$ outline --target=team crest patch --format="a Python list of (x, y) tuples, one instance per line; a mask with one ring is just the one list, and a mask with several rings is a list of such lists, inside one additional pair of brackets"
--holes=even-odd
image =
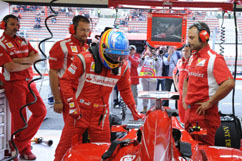
[(78, 46), (71, 46), (71, 51), (74, 52), (78, 52), (77, 47)]
[(204, 66), (206, 61), (206, 59), (204, 58), (198, 58), (196, 66)]
[(5, 45), (9, 46), (7, 47), (10, 48), (14, 47), (12, 43), (10, 42)]
[(69, 105), (70, 108), (76, 107), (75, 106), (74, 102), (70, 102)]
[(90, 71), (94, 72), (95, 68), (95, 62), (92, 62), (91, 65)]

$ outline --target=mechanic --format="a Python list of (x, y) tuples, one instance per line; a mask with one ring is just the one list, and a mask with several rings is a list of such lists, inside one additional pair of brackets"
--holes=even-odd
[(130, 50), (130, 54), (128, 58), (129, 62), (131, 82), (131, 87), (133, 95), (133, 96), (135, 100), (136, 105), (138, 105), (138, 98), (137, 100), (138, 94), (138, 87), (137, 87), (139, 83), (139, 78), (135, 78), (131, 76), (138, 76), (138, 72), (139, 60), (138, 53), (136, 53), (137, 50), (135, 45), (130, 45), (129, 50)]
[(189, 45), (190, 44), (185, 44), (185, 45), (182, 51), (183, 55), (184, 56), (180, 59), (178, 61), (174, 70), (173, 71), (173, 79), (175, 87), (179, 93), (180, 96), (178, 102), (178, 107), (179, 117), (181, 122), (184, 123), (184, 119), (185, 111), (182, 104), (182, 96), (183, 86), (184, 78), (187, 77), (188, 71), (187, 66), (189, 58), (190, 58), (191, 52)]
[[(137, 111), (135, 102), (132, 93), (130, 85), (130, 73), (127, 60), (129, 53), (129, 42), (126, 35), (121, 31), (114, 29), (109, 29), (102, 33), (99, 42), (94, 46), (92, 46), (90, 52), (84, 52), (75, 57), (73, 61), (66, 71), (62, 78), (60, 80), (61, 91), (63, 92), (64, 100), (68, 103), (70, 110), (62, 132), (60, 140), (55, 153), (55, 161), (60, 161), (65, 153), (71, 146), (73, 136), (82, 136), (83, 132), (87, 129), (91, 142), (110, 142), (109, 110), (109, 106), (108, 103), (110, 94), (116, 84), (122, 98), (131, 111), (134, 119), (142, 119), (144, 116)], [(78, 80), (78, 87), (75, 91), (71, 85)]]
[[(69, 109), (67, 103), (63, 100), (62, 95), (59, 88), (59, 80), (63, 75), (66, 69), (71, 63), (73, 59), (74, 56), (82, 52), (87, 51), (89, 47), (87, 43), (86, 42), (88, 37), (90, 33), (90, 23), (89, 19), (83, 16), (79, 15), (78, 16), (74, 16), (72, 20), (72, 23), (69, 28), (69, 31), (71, 35), (70, 38), (69, 38), (56, 42), (53, 46), (50, 51), (49, 63), (50, 67), (49, 73), (50, 83), (51, 88), (54, 98), (54, 111), (58, 113), (62, 113), (63, 111), (63, 118), (65, 122)], [(77, 82), (72, 84), (72, 87), (76, 89), (77, 83)]]
[(215, 134), (217, 129), (220, 125), (220, 117), (218, 113), (218, 102), (226, 96), (234, 88), (235, 84), (232, 76), (227, 66), (223, 57), (211, 49), (208, 43), (210, 35), (210, 30), (207, 24), (203, 22), (198, 22), (189, 27), (188, 36), (188, 42), (192, 51), (194, 52), (190, 58), (188, 65), (188, 77), (184, 80), (183, 99), (183, 106), (185, 110), (185, 126), (186, 130), (189, 130), (191, 126), (198, 124), (201, 128), (207, 129), (207, 135), (198, 135), (196, 136), (192, 135), (194, 139), (201, 141), (204, 144), (210, 145), (214, 145), (215, 139)]
[[(1, 23), (1, 27), (4, 31), (0, 39), (0, 65), (2, 68), (2, 72), (4, 79), (4, 86), (6, 97), (8, 101), (11, 113), (12, 122), (11, 131), (12, 133), (24, 127), (25, 124), (20, 115), (20, 108), (28, 103), (35, 101), (33, 96), (28, 88), (28, 83), (32, 80), (33, 76), (32, 66), (34, 62), (40, 59), (38, 52), (31, 45), (27, 40), (23, 38), (16, 35), (16, 34), (20, 27), (18, 18), (14, 15), (9, 14), (4, 17)], [(33, 160), (37, 158), (31, 151), (31, 140), (34, 136), (38, 130), (45, 117), (47, 111), (34, 82), (32, 82), (30, 86), (37, 98), (37, 102), (27, 107), (33, 113), (28, 120), (28, 127), (15, 135), (14, 140), (20, 154), (20, 158), (27, 160)], [(26, 110), (22, 110), (25, 120), (27, 120), (26, 114)], [(16, 153), (12, 147), (11, 149), (12, 153)], [(14, 159), (18, 161), (18, 158)], [(10, 143), (10, 148), (12, 146)]]

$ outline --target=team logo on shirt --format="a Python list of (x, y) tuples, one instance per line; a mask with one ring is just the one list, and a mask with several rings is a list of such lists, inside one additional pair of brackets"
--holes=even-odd
[(198, 58), (196, 66), (204, 66), (206, 61), (206, 59), (204, 58)]
[(90, 71), (94, 72), (95, 68), (95, 62), (92, 62), (91, 65)]
[(5, 44), (9, 47), (7, 48), (11, 48), (14, 47), (12, 43), (10, 42)]
[(78, 46), (71, 46), (71, 51), (74, 52), (78, 52), (77, 47)]

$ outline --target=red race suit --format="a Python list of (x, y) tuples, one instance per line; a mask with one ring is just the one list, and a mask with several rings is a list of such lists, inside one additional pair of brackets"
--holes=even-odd
[(189, 109), (185, 111), (185, 127), (188, 129), (190, 125), (195, 125), (198, 121), (198, 125), (202, 128), (207, 129), (207, 135), (203, 136), (196, 136), (198, 140), (199, 140), (206, 144), (210, 145), (214, 145), (215, 134), (217, 129), (220, 125), (220, 117), (218, 113), (218, 105), (216, 104), (212, 107), (207, 110), (206, 111), (205, 115), (198, 115), (195, 110), (201, 105), (195, 104), (199, 102), (204, 102), (208, 101), (210, 97), (214, 95), (220, 84), (229, 79), (233, 79), (233, 78), (227, 66), (223, 57), (214, 51), (207, 45), (202, 49), (191, 56), (189, 60), (188, 67), (189, 71), (188, 75), (188, 79), (187, 94), (185, 100), (186, 104), (188, 105)]
[[(28, 57), (29, 53), (33, 50), (36, 54), (38, 53), (31, 45), (28, 41), (23, 38), (16, 36), (13, 38), (4, 33), (0, 39), (0, 64), (2, 67), (2, 72), (4, 79), (4, 87), (6, 96), (8, 100), (12, 118), (12, 133), (17, 130), (25, 126), (24, 122), (20, 116), (20, 108), (26, 104), (34, 101), (34, 98), (30, 92), (28, 88), (28, 82), (33, 78), (33, 74), (32, 67), (21, 71), (15, 72), (9, 72), (5, 69), (3, 65), (7, 63), (12, 61), (13, 58), (21, 58)], [(31, 83), (31, 87), (33, 91), (37, 98), (37, 102), (27, 107), (32, 113), (32, 114), (28, 121), (28, 127), (22, 131), (16, 134), (14, 141), (21, 155), (21, 151), (31, 151), (31, 140), (34, 136), (38, 130), (45, 117), (46, 113), (46, 108), (42, 100), (36, 87), (35, 83)], [(26, 111), (24, 108), (23, 113), (24, 118), (27, 119), (26, 115)]]
[[(141, 118), (136, 110), (136, 105), (134, 99), (132, 95), (129, 78), (130, 74), (127, 61), (117, 70), (119, 71), (117, 75), (114, 74), (112, 70), (102, 67), (102, 70), (100, 74), (94, 72), (95, 67), (95, 63), (92, 54), (85, 52), (87, 53), (78, 54), (74, 59), (71, 65), (69, 66), (64, 75), (60, 80), (61, 82), (61, 88), (65, 100), (68, 104), (70, 109), (69, 111), (70, 115), (68, 116), (63, 129), (59, 144), (58, 144), (55, 155), (55, 161), (60, 161), (67, 150), (71, 147), (72, 137), (75, 135), (81, 136), (87, 128), (91, 143), (92, 142), (110, 142), (109, 108), (109, 104), (108, 103), (110, 94), (117, 83), (117, 85), (121, 96), (130, 109), (135, 120)], [(77, 90), (73, 90), (71, 85), (78, 79), (78, 86)], [(76, 119), (72, 117), (75, 113)]]
[[(74, 56), (82, 52), (87, 51), (89, 47), (88, 44), (80, 45), (80, 41), (77, 39), (72, 35), (71, 36), (71, 37), (57, 42), (54, 44), (50, 51), (49, 61), (50, 69), (59, 70), (58, 75), (60, 79), (63, 75), (66, 69), (71, 63), (74, 58)], [(68, 114), (68, 109), (69, 111), (68, 105), (64, 100), (63, 103), (63, 117), (64, 121), (65, 121)], [(73, 88), (76, 88), (77, 84), (77, 82), (73, 84), (72, 83)], [(63, 101), (63, 97), (61, 93), (61, 95)]]

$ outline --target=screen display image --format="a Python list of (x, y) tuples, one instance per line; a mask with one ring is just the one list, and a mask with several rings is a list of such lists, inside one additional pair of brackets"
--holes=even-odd
[(182, 14), (162, 13), (149, 13), (147, 19), (148, 19), (147, 26), (147, 41), (153, 46), (165, 45), (170, 46), (176, 46), (177, 48), (181, 47), (185, 44), (187, 36), (186, 37), (187, 25), (187, 16), (186, 14)]
[(181, 42), (182, 36), (182, 18), (176, 18), (158, 17), (152, 17), (152, 28), (151, 37), (151, 41), (158, 41), (175, 42)]

